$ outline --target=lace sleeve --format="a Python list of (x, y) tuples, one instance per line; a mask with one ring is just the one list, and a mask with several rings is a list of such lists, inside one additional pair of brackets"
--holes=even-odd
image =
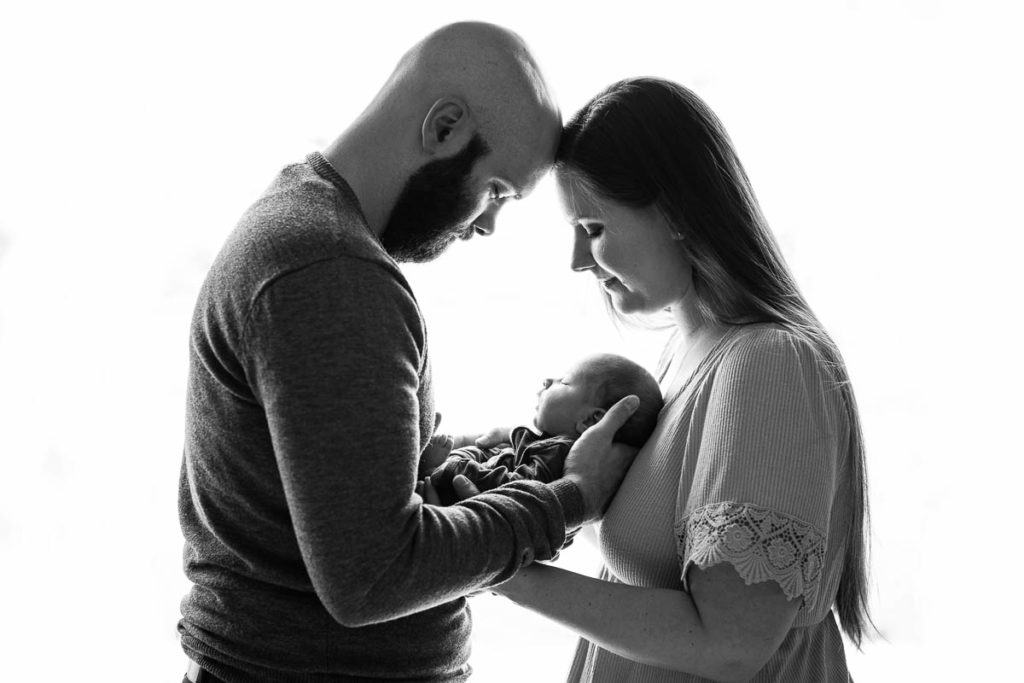
[(790, 516), (750, 504), (731, 502), (722, 502), (701, 507), (677, 523), (675, 528), (684, 589), (689, 590), (686, 579), (688, 569), (692, 565), (704, 568), (728, 561), (748, 585), (771, 580), (779, 584), (788, 598), (802, 597), (804, 610), (813, 611), (818, 601), (825, 550), (825, 536), (821, 531)]

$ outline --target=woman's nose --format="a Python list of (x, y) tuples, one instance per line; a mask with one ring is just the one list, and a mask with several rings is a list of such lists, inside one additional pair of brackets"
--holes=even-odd
[(578, 233), (583, 231), (578, 229), (574, 237), (572, 256), (570, 266), (573, 271), (580, 272), (593, 268), (596, 265), (592, 256), (588, 239)]

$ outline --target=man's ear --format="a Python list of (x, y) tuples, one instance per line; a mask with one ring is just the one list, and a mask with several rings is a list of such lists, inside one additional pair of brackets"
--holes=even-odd
[(431, 155), (441, 153), (447, 149), (457, 150), (462, 148), (464, 142), (468, 141), (471, 130), (470, 116), (468, 107), (462, 99), (452, 96), (448, 96), (437, 100), (430, 108), (423, 122), (421, 132), (421, 141), (424, 151)]
[(597, 423), (603, 417), (607, 410), (596, 408), (579, 420), (576, 424), (577, 433), (582, 434), (587, 429)]

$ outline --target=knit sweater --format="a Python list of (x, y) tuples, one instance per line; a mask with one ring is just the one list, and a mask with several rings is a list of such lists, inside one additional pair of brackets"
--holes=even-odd
[(581, 524), (583, 508), (580, 492), (572, 482), (517, 482), (448, 508), (425, 505), (415, 491), (418, 458), (432, 434), (435, 416), (425, 322), (407, 281), (369, 229), (353, 191), (321, 155), (313, 154), (305, 162), (286, 167), (243, 217), (217, 257), (200, 291), (191, 326), (185, 441), (179, 491), (179, 516), (184, 538), (184, 570), (193, 585), (182, 601), (179, 634), (186, 654), (225, 681), (464, 680), (468, 675), (470, 619), (465, 594), (505, 581), (531, 560), (552, 558), (564, 542), (566, 530)]

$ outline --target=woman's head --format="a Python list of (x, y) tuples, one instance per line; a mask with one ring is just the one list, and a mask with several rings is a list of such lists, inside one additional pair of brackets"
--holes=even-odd
[[(555, 163), (563, 198), (573, 214), (596, 207), (620, 207), (645, 213), (670, 231), (669, 236), (656, 245), (646, 239), (651, 235), (635, 233), (630, 247), (640, 268), (650, 264), (643, 245), (657, 246), (660, 254), (670, 249), (678, 262), (677, 278), (684, 281), (684, 291), (692, 283), (702, 315), (713, 321), (734, 322), (778, 318), (770, 302), (795, 287), (763, 219), (747, 177), (721, 123), (704, 102), (684, 86), (658, 79), (642, 78), (621, 81), (610, 86), (577, 112), (565, 127)], [(574, 260), (586, 261), (586, 250), (578, 238)], [(634, 312), (615, 307), (619, 313)]]
[(586, 271), (595, 277), (612, 310), (622, 315), (649, 314), (678, 306), (683, 296), (691, 286), (691, 272), (689, 263), (679, 247), (670, 224), (655, 207), (635, 208), (599, 198), (588, 192), (575, 190), (572, 179), (562, 176), (559, 182), (571, 216), (575, 235), (571, 267), (578, 272)]
[(800, 293), (761, 212), (745, 172), (721, 123), (703, 101), (685, 87), (665, 80), (644, 78), (619, 81), (600, 93), (571, 118), (563, 131), (555, 166), (560, 189), (575, 229), (573, 268), (592, 271), (601, 279), (605, 295), (616, 314), (649, 313), (693, 295), (702, 318), (711, 322), (737, 324), (771, 321), (785, 326), (811, 342), (829, 368), (842, 395), (850, 425), (851, 468), (848, 482), (855, 508), (844, 540), (846, 550), (836, 609), (846, 632), (857, 645), (868, 625), (866, 551), (867, 494), (863, 444), (856, 403), (841, 354)]

